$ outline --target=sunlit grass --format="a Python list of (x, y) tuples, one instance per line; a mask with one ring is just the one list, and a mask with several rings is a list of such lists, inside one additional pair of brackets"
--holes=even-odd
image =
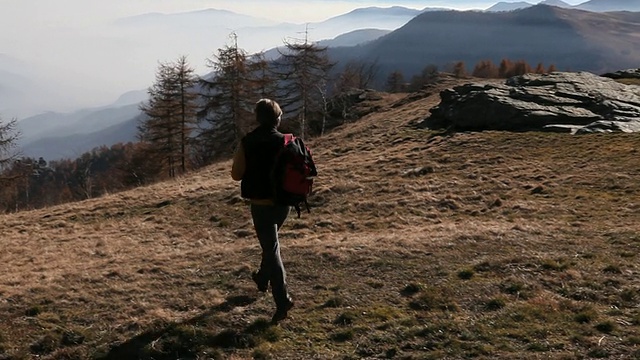
[(179, 179), (97, 199), (0, 217), (2, 241), (0, 286), (0, 359), (165, 359), (188, 358), (239, 359), (349, 359), (372, 358), (426, 359), (459, 358), (622, 358), (638, 354), (640, 318), (637, 278), (640, 247), (640, 182), (637, 161), (640, 138), (632, 134), (573, 136), (563, 134), (499, 132), (444, 134), (414, 128), (438, 100), (435, 94), (397, 107), (390, 106), (399, 95), (372, 105), (379, 111), (311, 142), (320, 168), (310, 214), (290, 218), (281, 231), (282, 252), (296, 306), (278, 327), (268, 324), (274, 308), (270, 295), (257, 293), (249, 275), (259, 262), (260, 251), (246, 207), (228, 173), (228, 161)]

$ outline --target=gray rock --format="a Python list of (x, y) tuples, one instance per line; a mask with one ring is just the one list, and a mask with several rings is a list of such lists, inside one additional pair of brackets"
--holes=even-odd
[(432, 115), (424, 121), (422, 125), (429, 128), (454, 128), (458, 130), (501, 130), (522, 131), (531, 130), (560, 131), (574, 133), (601, 132), (640, 132), (640, 87), (618, 83), (612, 79), (585, 72), (572, 73), (568, 72), (555, 72), (550, 74), (528, 74), (510, 78), (503, 84), (466, 84), (442, 91), (440, 104), (430, 110)]
[(640, 69), (628, 69), (624, 70), (620, 70), (612, 73), (606, 73), (601, 76), (606, 77), (614, 79), (640, 79)]

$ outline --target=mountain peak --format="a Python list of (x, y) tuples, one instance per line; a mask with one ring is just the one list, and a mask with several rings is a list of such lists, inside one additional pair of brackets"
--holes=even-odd
[(561, 7), (565, 8), (569, 8), (573, 7), (569, 4), (561, 0), (545, 0), (541, 2), (538, 4)]
[(527, 2), (521, 1), (519, 2), (499, 2), (487, 9), (485, 10), (488, 12), (497, 12), (512, 11), (533, 6), (534, 4), (529, 3)]
[(372, 6), (374, 7), (368, 7), (355, 9), (344, 15), (375, 15), (396, 16), (417, 15), (421, 11), (414, 9), (412, 9), (400, 6), (382, 7)]

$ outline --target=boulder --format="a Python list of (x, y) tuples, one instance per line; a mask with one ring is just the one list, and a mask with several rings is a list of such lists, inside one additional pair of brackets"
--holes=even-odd
[(462, 130), (558, 131), (576, 133), (599, 132), (640, 132), (640, 86), (621, 84), (612, 79), (585, 72), (556, 72), (548, 74), (528, 74), (509, 78), (505, 83), (469, 83), (442, 91), (440, 104), (430, 110), (431, 114), (421, 125), (430, 128), (452, 128)]
[(640, 69), (628, 69), (624, 70), (620, 70), (612, 73), (606, 73), (601, 76), (606, 77), (614, 79), (640, 79)]

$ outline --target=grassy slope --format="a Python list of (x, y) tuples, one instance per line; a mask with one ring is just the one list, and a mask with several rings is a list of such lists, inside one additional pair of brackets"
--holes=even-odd
[(296, 305), (289, 319), (277, 327), (267, 326), (273, 307), (270, 297), (256, 292), (248, 275), (260, 258), (246, 206), (239, 197), (238, 186), (229, 179), (229, 163), (221, 163), (181, 179), (89, 201), (1, 217), (0, 288), (0, 358), (96, 359), (259, 358), (297, 359), (372, 358), (425, 359), (460, 358), (527, 359), (640, 358), (640, 298), (638, 281), (640, 242), (640, 170), (637, 163), (640, 136), (624, 134), (573, 136), (562, 134), (486, 132), (445, 135), (414, 128), (439, 100), (436, 91), (430, 96), (401, 99), (391, 96), (370, 105), (377, 111), (312, 143), (320, 167), (312, 213), (297, 219), (292, 216), (281, 232), (284, 259)]

